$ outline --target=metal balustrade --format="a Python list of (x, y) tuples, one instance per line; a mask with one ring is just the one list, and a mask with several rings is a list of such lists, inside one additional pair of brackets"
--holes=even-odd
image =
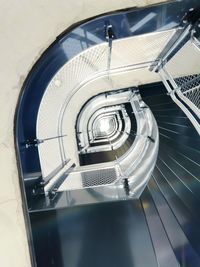
[(167, 90), (170, 94), (175, 102), (179, 105), (189, 118), (193, 124), (199, 134), (200, 134), (200, 120), (199, 122), (200, 114), (200, 76), (199, 72), (200, 66), (200, 43), (198, 39), (199, 35), (198, 31), (199, 25), (199, 9), (195, 10), (191, 9), (185, 17), (184, 24), (180, 30), (180, 33), (176, 37), (171, 39), (171, 48), (170, 46), (165, 49), (159, 62), (154, 69), (154, 70), (159, 72)]

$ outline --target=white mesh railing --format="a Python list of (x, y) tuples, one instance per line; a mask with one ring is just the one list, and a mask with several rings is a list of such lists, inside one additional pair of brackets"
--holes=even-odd
[(195, 75), (191, 75), (182, 77), (175, 79), (175, 81), (183, 95), (185, 97), (199, 110), (200, 110), (200, 74), (193, 74)]
[(167, 89), (171, 95), (173, 100), (180, 106), (187, 116), (191, 121), (199, 134), (200, 132), (200, 122), (199, 124), (200, 116), (200, 51), (198, 47), (193, 43), (192, 37), (173, 57), (164, 67), (160, 69), (160, 73), (164, 83)]
[[(59, 139), (51, 140), (51, 143), (45, 142), (38, 146), (42, 173), (44, 178), (48, 176), (53, 170), (57, 168), (70, 158), (72, 154), (68, 152), (68, 148), (72, 145), (71, 133), (67, 132), (62, 119), (65, 114), (67, 105), (72, 97), (84, 86), (95, 77), (107, 76), (107, 83), (111, 90), (117, 89), (119, 88), (111, 88), (112, 84), (111, 79), (108, 79), (109, 76), (112, 71), (118, 69), (121, 71), (128, 67), (139, 68), (138, 65), (143, 64), (148, 69), (152, 63), (156, 60), (162, 51), (176, 31), (177, 30), (170, 30), (168, 31), (159, 32), (121, 39), (113, 40), (111, 55), (110, 70), (107, 69), (108, 65), (109, 52), (110, 50), (107, 42), (97, 45), (86, 50), (73, 58), (60, 69), (53, 78), (47, 87), (42, 99), (39, 109), (37, 120), (37, 138), (41, 140), (49, 137), (63, 135), (68, 135), (65, 140), (69, 140), (63, 149), (60, 137)], [(69, 116), (75, 119), (77, 115), (72, 109), (65, 117)], [(88, 93), (88, 99), (93, 95)], [(125, 88), (127, 84), (124, 79)]]

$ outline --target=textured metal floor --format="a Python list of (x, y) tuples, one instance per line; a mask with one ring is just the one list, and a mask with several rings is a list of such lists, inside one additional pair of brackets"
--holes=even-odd
[(200, 230), (199, 226), (200, 220), (199, 212), (200, 202), (200, 141), (198, 135), (185, 115), (172, 101), (170, 97), (166, 95), (166, 90), (160, 85), (143, 86), (140, 91), (145, 102), (150, 106), (158, 123), (160, 134), (160, 149), (157, 164), (148, 187), (139, 200), (109, 203), (34, 213), (30, 214), (31, 218), (37, 263), (39, 267), (47, 266), (66, 267), (164, 267), (176, 267), (180, 266), (195, 267), (200, 266)]

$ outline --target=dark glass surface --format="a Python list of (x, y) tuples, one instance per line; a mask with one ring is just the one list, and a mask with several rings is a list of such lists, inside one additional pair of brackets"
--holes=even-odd
[(146, 223), (144, 214), (139, 200), (135, 201), (131, 201), (93, 205), (81, 207), (76, 207), (69, 209), (60, 209), (55, 211), (32, 213), (31, 218), (34, 240), (36, 255), (38, 262), (38, 267), (48, 266), (65, 267), (87, 267), (91, 266), (100, 267), (109, 267), (111, 266), (120, 267), (124, 266), (129, 267), (153, 267), (157, 266), (156, 259)]

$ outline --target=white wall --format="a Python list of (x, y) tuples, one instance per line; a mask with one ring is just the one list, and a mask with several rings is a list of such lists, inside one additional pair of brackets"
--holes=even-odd
[(20, 195), (18, 174), (15, 156), (13, 131), (14, 123), (14, 115), (18, 97), (25, 78), (33, 65), (40, 56), (43, 51), (54, 41), (56, 37), (68, 27), (74, 23), (83, 19), (102, 13), (128, 7), (141, 6), (166, 1), (164, 0), (103, 0), (99, 1), (91, 0), (83, 0), (79, 1), (71, 0), (0, 0), (0, 62), (1, 66), (0, 71), (0, 173), (1, 171), (0, 180), (1, 184), (0, 191), (0, 258), (1, 266), (6, 267), (30, 267), (30, 262), (22, 209), (22, 203)]

